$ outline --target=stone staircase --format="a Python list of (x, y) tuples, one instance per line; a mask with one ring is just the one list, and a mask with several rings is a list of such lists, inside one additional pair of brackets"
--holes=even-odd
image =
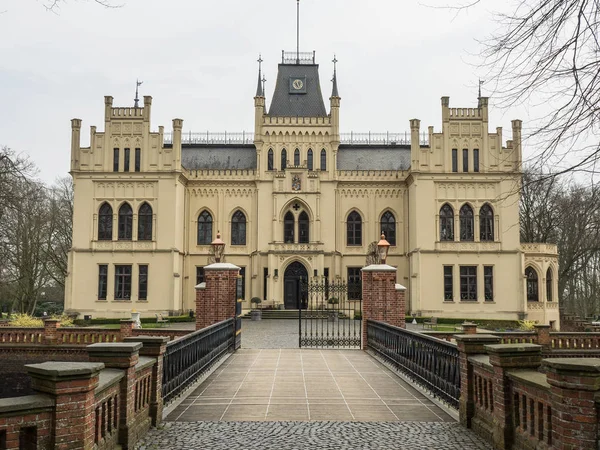
[[(277, 310), (264, 309), (262, 312), (262, 320), (281, 319), (299, 320), (299, 310)], [(303, 319), (307, 318), (327, 318), (327, 311), (316, 311), (312, 312), (310, 317), (309, 317), (307, 313), (305, 311), (302, 315)], [(250, 311), (249, 311), (240, 318), (244, 319), (250, 319), (251, 315)]]

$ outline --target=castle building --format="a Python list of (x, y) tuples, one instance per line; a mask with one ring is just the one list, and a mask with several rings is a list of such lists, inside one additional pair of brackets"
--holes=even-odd
[[(267, 110), (260, 67), (254, 104), (255, 116), (254, 133), (220, 134), (183, 132), (183, 119), (173, 119), (172, 132), (150, 130), (152, 98), (146, 95), (143, 106), (114, 107), (112, 97), (105, 97), (105, 120), (103, 132), (91, 126), (90, 147), (80, 147), (81, 119), (72, 119), (71, 173), (75, 184), (74, 228), (66, 290), (66, 309), (97, 317), (128, 317), (133, 309), (145, 315), (195, 309), (195, 286), (203, 281), (203, 267), (211, 263), (211, 245), (219, 232), (226, 244), (224, 260), (241, 267), (242, 295), (248, 308), (252, 297), (262, 298), (262, 305), (298, 309), (301, 280), (359, 282), (369, 246), (384, 233), (391, 246), (387, 263), (397, 268), (397, 282), (407, 287), (407, 312), (429, 316), (465, 318), (528, 319), (559, 326), (557, 248), (553, 245), (520, 243), (518, 195), (521, 178), (521, 120), (512, 120), (512, 139), (503, 144), (502, 128), (488, 129), (488, 99), (480, 96), (476, 108), (451, 108), (448, 96), (441, 99), (441, 131), (421, 131), (419, 119), (410, 120), (410, 134), (340, 134), (340, 98), (335, 70), (328, 111), (322, 93), (315, 53), (283, 53), (273, 96)], [(353, 290), (350, 300), (361, 293)]]

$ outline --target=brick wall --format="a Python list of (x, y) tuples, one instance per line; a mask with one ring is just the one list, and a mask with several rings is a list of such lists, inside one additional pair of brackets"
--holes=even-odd
[(217, 263), (205, 267), (205, 282), (198, 286), (196, 290), (196, 330), (202, 329), (230, 318), (235, 318), (236, 302), (236, 288), (237, 280), (240, 268), (231, 264), (225, 263)]

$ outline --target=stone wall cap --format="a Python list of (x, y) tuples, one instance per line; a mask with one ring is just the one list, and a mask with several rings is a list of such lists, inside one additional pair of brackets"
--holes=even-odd
[(398, 291), (406, 291), (407, 288), (404, 286), (398, 283), (395, 284), (395, 289)]
[(54, 401), (51, 397), (37, 394), (39, 395), (33, 395), (18, 397), (0, 399), (0, 414), (4, 413), (8, 413), (26, 410), (32, 410), (46, 408), (50, 408), (54, 406)]
[(104, 363), (65, 362), (44, 362), (44, 363), (24, 365), (29, 374), (43, 375), (44, 376), (55, 379), (60, 378), (89, 378), (92, 376), (96, 375), (105, 368)]
[(583, 372), (600, 373), (600, 358), (551, 358), (543, 360), (543, 364), (551, 368), (563, 371)]
[(142, 342), (117, 342), (115, 343), (98, 343), (89, 345), (85, 348), (87, 348), (88, 352), (92, 352), (125, 353), (134, 353), (139, 352), (143, 345)]
[(516, 344), (497, 344), (485, 345), (483, 348), (489, 352), (506, 354), (515, 353), (537, 353), (541, 351), (542, 347), (541, 345), (526, 343), (520, 343)]
[(206, 289), (206, 282), (203, 282), (195, 286), (195, 289), (198, 290), (202, 290)]
[(99, 374), (99, 383), (95, 390), (95, 393), (99, 393), (115, 384), (121, 380), (125, 376), (125, 372), (123, 370), (113, 369), (103, 369)]
[(390, 266), (386, 264), (373, 264), (362, 268), (361, 271), (370, 272), (397, 272), (397, 268)]
[(204, 270), (218, 270), (227, 271), (240, 270), (240, 267), (230, 263), (215, 263), (204, 267)]
[(148, 344), (149, 345), (153, 344), (160, 345), (164, 344), (169, 342), (169, 337), (165, 336), (155, 336), (140, 335), (136, 336), (124, 337), (124, 342), (140, 342), (144, 345)]
[(499, 342), (501, 338), (500, 337), (488, 334), (459, 334), (452, 336), (458, 341), (464, 341), (469, 342), (467, 341), (481, 342), (485, 343), (486, 342)]

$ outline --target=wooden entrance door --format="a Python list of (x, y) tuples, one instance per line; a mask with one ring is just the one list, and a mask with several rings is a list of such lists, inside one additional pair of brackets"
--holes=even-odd
[(308, 279), (308, 273), (304, 265), (298, 262), (294, 262), (287, 267), (284, 276), (284, 303), (285, 309), (301, 309), (306, 308), (306, 302), (302, 297), (302, 282), (306, 283)]

